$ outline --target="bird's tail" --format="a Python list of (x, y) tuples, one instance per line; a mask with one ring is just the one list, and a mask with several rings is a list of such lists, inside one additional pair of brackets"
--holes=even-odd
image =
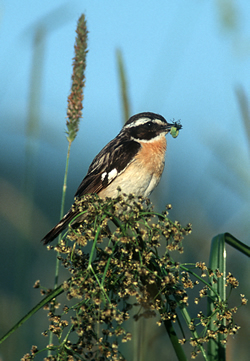
[(71, 220), (76, 216), (76, 213), (74, 212), (70, 209), (55, 227), (48, 232), (42, 240), (41, 240), (44, 244), (45, 245), (51, 242), (65, 229), (66, 229)]

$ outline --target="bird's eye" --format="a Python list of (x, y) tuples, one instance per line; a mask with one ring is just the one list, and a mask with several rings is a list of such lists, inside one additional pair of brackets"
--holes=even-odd
[(154, 122), (150, 121), (146, 123), (147, 128), (152, 128), (153, 124), (153, 123)]

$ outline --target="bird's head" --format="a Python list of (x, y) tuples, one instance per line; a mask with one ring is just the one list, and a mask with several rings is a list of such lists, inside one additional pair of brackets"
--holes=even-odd
[(133, 116), (127, 121), (121, 131), (128, 133), (132, 139), (142, 141), (150, 141), (165, 135), (174, 129), (172, 136), (174, 133), (176, 138), (176, 134), (182, 127), (179, 122), (168, 123), (164, 117), (160, 115), (154, 113), (148, 112), (143, 112), (145, 113), (140, 113)]

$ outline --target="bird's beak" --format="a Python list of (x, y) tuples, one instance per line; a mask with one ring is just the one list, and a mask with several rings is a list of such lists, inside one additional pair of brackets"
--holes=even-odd
[(182, 126), (179, 121), (178, 122), (170, 123), (167, 124), (165, 129), (166, 129), (167, 134), (169, 131), (170, 133), (174, 139), (175, 138), (178, 136), (179, 132), (179, 131), (182, 127)]
[(181, 126), (180, 122), (175, 122), (173, 123), (167, 123), (165, 127), (165, 128), (167, 131), (171, 131), (172, 128), (175, 128), (177, 132), (178, 131), (182, 128), (182, 124)]

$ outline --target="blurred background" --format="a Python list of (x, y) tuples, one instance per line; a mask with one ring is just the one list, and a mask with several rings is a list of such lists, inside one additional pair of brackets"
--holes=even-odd
[[(125, 67), (131, 115), (143, 111), (152, 111), (162, 115), (168, 120), (181, 120), (183, 128), (176, 140), (169, 136), (165, 170), (160, 184), (151, 197), (158, 210), (162, 210), (168, 202), (172, 204), (170, 218), (178, 220), (184, 225), (190, 221), (193, 225), (193, 232), (184, 243), (184, 259), (192, 262), (203, 261), (208, 262), (211, 238), (219, 233), (229, 232), (249, 246), (250, 171), (249, 162), (250, 131), (249, 108), (250, 86), (250, 3), (246, 0), (207, 0), (111, 1), (86, 0), (65, 2), (58, 0), (41, 2), (24, 0), (19, 2), (9, 0), (0, 2), (1, 47), (0, 52), (0, 112), (1, 116), (0, 149), (0, 328), (1, 336), (32, 308), (41, 298), (39, 292), (31, 287), (38, 278), (45, 287), (53, 287), (55, 260), (55, 252), (48, 252), (39, 241), (59, 219), (62, 189), (67, 149), (65, 118), (71, 83), (72, 63), (76, 24), (81, 13), (85, 12), (89, 34), (83, 117), (78, 135), (72, 146), (65, 211), (71, 204), (76, 190), (93, 158), (107, 142), (117, 135), (124, 121), (120, 89), (117, 50), (121, 52)], [(34, 344), (41, 348), (48, 342), (41, 334), (48, 326), (45, 310), (39, 312), (0, 346), (0, 361), (19, 360)], [(228, 360), (249, 360), (249, 327), (250, 315), (248, 306), (240, 309), (235, 318), (242, 330), (228, 343)], [(232, 305), (240, 304), (240, 292), (249, 297), (249, 261), (245, 256), (228, 247), (227, 269), (241, 282)], [(176, 360), (164, 330), (156, 328), (155, 334), (150, 333), (145, 340), (145, 360), (165, 360), (167, 354), (170, 360)]]

